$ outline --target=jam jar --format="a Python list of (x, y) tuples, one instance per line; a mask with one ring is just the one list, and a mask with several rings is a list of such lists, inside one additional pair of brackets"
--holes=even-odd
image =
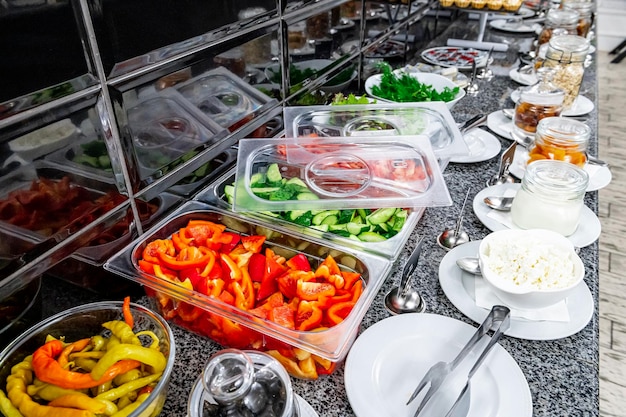
[(258, 416), (287, 417), (300, 417), (298, 402), (292, 388), (289, 376), (283, 366), (274, 358), (266, 353), (250, 350), (224, 349), (212, 355), (194, 386), (188, 401), (188, 417), (254, 417)]
[(532, 229), (537, 228), (551, 230), (568, 237), (575, 232), (579, 223), (584, 202), (584, 197), (589, 181), (589, 175), (583, 169), (563, 161), (549, 160), (534, 161), (527, 166), (522, 180), (521, 187), (516, 194), (512, 203), (511, 212), (513, 223), (521, 229)]
[(515, 108), (514, 124), (516, 129), (523, 134), (535, 134), (537, 125), (540, 120), (547, 117), (555, 117), (560, 115), (562, 111), (565, 92), (553, 84), (552, 80), (555, 72), (553, 68), (544, 67), (537, 69), (536, 74), (539, 81), (537, 84), (523, 88), (520, 92), (520, 98)]
[(595, 13), (594, 9), (595, 5), (593, 2), (577, 0), (561, 0), (561, 6), (565, 9), (571, 9), (577, 11), (579, 14), (579, 18), (577, 26), (577, 34), (583, 37), (587, 37), (593, 23), (594, 13)]
[(567, 162), (577, 166), (583, 168), (587, 160), (586, 156), (591, 130), (585, 123), (573, 119), (558, 117), (548, 117), (540, 120), (538, 124), (534, 142), (529, 151), (529, 164), (538, 160), (549, 159)]
[(552, 82), (565, 91), (565, 97), (563, 105), (565, 111), (573, 106), (578, 95), (584, 74), (586, 57), (589, 50), (589, 42), (586, 38), (576, 35), (564, 35), (552, 38), (549, 42), (545, 57), (542, 66), (556, 69)]
[(555, 8), (548, 11), (544, 25), (544, 26), (537, 39), (537, 56), (542, 45), (548, 43), (552, 37), (555, 29), (561, 29), (567, 33), (573, 35), (577, 34), (577, 27), (579, 19), (579, 15), (578, 12), (572, 9), (559, 9)]

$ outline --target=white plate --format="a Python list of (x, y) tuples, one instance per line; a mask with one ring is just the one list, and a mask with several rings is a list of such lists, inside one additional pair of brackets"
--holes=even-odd
[[(491, 231), (495, 231), (508, 229), (509, 228), (495, 219), (488, 216), (492, 210), (483, 201), (486, 196), (504, 196), (505, 193), (514, 195), (521, 186), (519, 183), (508, 183), (487, 187), (475, 195), (473, 202), (473, 208), (474, 212), (480, 221)], [(577, 230), (567, 238), (577, 247), (585, 247), (593, 243), (599, 238), (601, 231), (601, 225), (600, 221), (594, 212), (586, 206), (583, 206), (581, 217)]]
[[(554, 340), (570, 336), (577, 333), (585, 327), (592, 318), (594, 310), (594, 304), (592, 294), (585, 283), (581, 282), (572, 295), (566, 301), (570, 318), (569, 322), (549, 321), (534, 321), (516, 317), (511, 318), (510, 327), (504, 334), (513, 337), (531, 340)], [(475, 276), (463, 271), (456, 266), (456, 259), (468, 256), (477, 256), (480, 241), (473, 241), (454, 248), (447, 253), (442, 260), (439, 267), (439, 281), (443, 291), (452, 304), (466, 316), (477, 323), (482, 323), (489, 311), (476, 305), (474, 292), (475, 280), (483, 278)]]
[(501, 143), (495, 136), (479, 128), (475, 128), (464, 134), (464, 139), (469, 149), (469, 154), (462, 156), (458, 156), (450, 158), (450, 162), (457, 163), (472, 163), (485, 161), (494, 157), (500, 153), (501, 149)]
[(455, 67), (459, 69), (463, 69), (468, 70), (472, 68), (471, 57), (475, 58), (477, 67), (484, 66), (489, 54), (488, 51), (477, 50), (470, 48), (466, 48), (445, 46), (443, 47), (435, 47), (424, 50), (421, 54), (422, 59), (432, 64), (447, 67)]
[[(586, 192), (596, 191), (609, 185), (612, 179), (612, 174), (609, 167), (586, 164), (584, 169), (589, 175), (589, 183)], [(518, 146), (516, 148), (513, 161), (510, 167), (510, 173), (517, 178), (521, 179), (524, 175), (528, 158), (528, 149)]]
[(527, 86), (533, 85), (537, 83), (538, 79), (534, 73), (528, 74), (520, 74), (517, 68), (510, 69), (509, 75), (512, 80), (520, 84)]
[[(346, 359), (345, 372), (345, 386), (348, 399), (357, 417), (412, 417), (417, 407), (418, 401), (405, 405), (419, 381), (430, 367), (439, 361), (448, 361), (454, 358), (476, 330), (473, 326), (451, 318), (433, 314), (416, 313), (392, 316), (373, 325), (357, 338)], [(517, 363), (500, 345), (496, 344), (472, 379), (468, 417), (479, 417), (513, 416), (520, 417), (532, 416), (532, 400), (527, 382)], [(471, 356), (476, 356), (476, 352), (472, 352)]]
[(491, 131), (507, 140), (512, 140), (511, 136), (511, 132), (513, 128), (513, 123), (511, 119), (505, 116), (502, 111), (498, 110), (489, 114), (487, 120), (487, 126)]
[(489, 21), (489, 27), (499, 30), (511, 33), (534, 33), (538, 24), (525, 24), (522, 20), (521, 24), (513, 23), (506, 19), (497, 19)]
[[(570, 109), (564, 111), (561, 115), (564, 116), (579, 116), (587, 114), (594, 110), (595, 106), (591, 100), (586, 97), (582, 95), (578, 95), (573, 105)], [(518, 88), (511, 93), (511, 99), (514, 103), (518, 103), (520, 96), (520, 92)]]
[(297, 394), (295, 394), (296, 399), (298, 404), (300, 413), (299, 416), (302, 417), (319, 417), (318, 413), (317, 413), (307, 401)]

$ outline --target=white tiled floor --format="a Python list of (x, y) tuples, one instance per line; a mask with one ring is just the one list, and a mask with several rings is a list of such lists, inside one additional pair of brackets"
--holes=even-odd
[(626, 416), (626, 127), (626, 59), (616, 64), (609, 63), (613, 57), (604, 52), (598, 52), (599, 110), (599, 156), (611, 163), (612, 183), (599, 193), (599, 212), (602, 224), (602, 234), (600, 240), (600, 417)]

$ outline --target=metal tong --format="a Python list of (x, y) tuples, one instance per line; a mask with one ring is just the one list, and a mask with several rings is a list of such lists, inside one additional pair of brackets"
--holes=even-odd
[(427, 385), (430, 385), (426, 393), (416, 411), (413, 417), (418, 417), (421, 412), (432, 397), (441, 386), (445, 380), (458, 366), (471, 351), (478, 342), (494, 327), (495, 333), (469, 372), (466, 383), (446, 417), (450, 416), (452, 412), (460, 402), (464, 395), (468, 392), (469, 382), (471, 378), (478, 369), (492, 348), (498, 341), (503, 332), (507, 330), (510, 324), (510, 309), (504, 306), (496, 305), (492, 309), (486, 318), (456, 357), (450, 362), (445, 362), (441, 361), (432, 366), (427, 372), (418, 385), (409, 399), (407, 405), (412, 402)]

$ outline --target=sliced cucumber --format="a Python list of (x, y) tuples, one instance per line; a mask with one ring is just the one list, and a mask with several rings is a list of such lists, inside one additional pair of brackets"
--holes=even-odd
[(396, 212), (396, 208), (383, 208), (379, 209), (367, 216), (367, 221), (371, 224), (377, 225), (378, 224), (387, 222)]
[(377, 233), (373, 232), (364, 232), (360, 234), (359, 233), (358, 237), (361, 241), (370, 242), (380, 242), (385, 241), (388, 239), (387, 238)]
[(250, 183), (251, 187), (265, 187), (266, 185), (266, 175), (263, 173), (258, 172), (258, 173), (253, 174), (250, 179)]
[(361, 224), (351, 222), (346, 225), (346, 230), (352, 234), (353, 235), (357, 235), (357, 236), (364, 232), (369, 231), (370, 227), (369, 225)]
[(296, 177), (291, 177), (293, 178), (288, 179), (285, 184), (294, 185), (301, 187), (302, 187), (308, 190), (308, 186), (300, 178)]
[(319, 224), (321, 225), (316, 225), (310, 226), (311, 228), (322, 231), (323, 232), (328, 232), (329, 230), (329, 225), (327, 224)]
[(296, 195), (297, 200), (318, 200), (319, 198), (318, 196), (312, 193), (308, 192), (302, 192)]
[(269, 194), (277, 191), (281, 188), (279, 187), (256, 187), (258, 188), (253, 188), (251, 189), (254, 194)]
[(282, 182), (282, 174), (280, 173), (280, 169), (277, 163), (273, 163), (268, 166), (268, 167), (266, 175), (268, 183), (273, 184), (277, 184)]
[(305, 210), (291, 210), (293, 211), (289, 211), (286, 213), (289, 220), (294, 221), (298, 218), (308, 212)]
[(331, 226), (329, 225), (334, 225), (338, 223), (338, 219), (337, 215), (330, 215), (328, 216), (327, 216), (323, 219), (321, 225), (325, 224)]
[(315, 225), (320, 225), (327, 216), (331, 216), (332, 215), (336, 216), (340, 213), (339, 212), (338, 210), (326, 210), (314, 216), (312, 222)]

